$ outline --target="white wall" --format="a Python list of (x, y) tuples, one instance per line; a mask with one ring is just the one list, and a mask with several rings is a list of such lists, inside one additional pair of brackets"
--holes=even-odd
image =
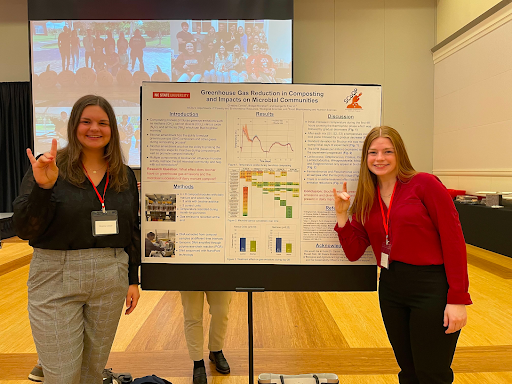
[(437, 44), (451, 35), (501, 1), (499, 0), (437, 0)]
[(397, 128), (402, 135), (415, 168), (421, 171), (432, 172), (433, 124), (433, 65), (430, 50), (435, 44), (435, 0), (314, 0), (295, 0), (294, 49), (294, 81), (298, 83), (370, 83), (383, 85), (383, 123)]
[(434, 137), (434, 173), (438, 175), (449, 188), (463, 189), (473, 193), (480, 190), (505, 191), (512, 191), (512, 3), (496, 15), (469, 31), (449, 45), (434, 54), (435, 63), (435, 114)]

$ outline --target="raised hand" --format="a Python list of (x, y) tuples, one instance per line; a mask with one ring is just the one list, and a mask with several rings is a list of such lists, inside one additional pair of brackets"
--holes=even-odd
[(350, 204), (350, 196), (347, 191), (347, 182), (343, 183), (342, 191), (338, 193), (336, 189), (337, 188), (333, 188), (333, 192), (335, 205), (335, 209), (337, 214), (346, 214), (349, 208)]
[(40, 187), (44, 189), (51, 189), (54, 185), (58, 178), (59, 170), (56, 164), (57, 148), (57, 140), (53, 138), (52, 143), (50, 151), (45, 153), (37, 159), (33, 155), (31, 149), (27, 148), (27, 155), (31, 163), (34, 177), (35, 180)]

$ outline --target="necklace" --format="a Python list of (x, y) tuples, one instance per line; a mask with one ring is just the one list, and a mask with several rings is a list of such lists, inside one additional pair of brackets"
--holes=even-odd
[(99, 171), (101, 170), (107, 165), (105, 164), (100, 168), (95, 170), (91, 170), (93, 174), (96, 174), (98, 170)]
[(381, 197), (386, 198), (387, 197), (391, 197), (392, 193), (388, 195), (385, 195), (381, 194)]

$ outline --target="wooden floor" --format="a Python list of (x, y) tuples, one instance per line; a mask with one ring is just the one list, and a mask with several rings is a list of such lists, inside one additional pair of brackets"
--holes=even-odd
[[(376, 293), (294, 293), (267, 292), (254, 294), (255, 374), (266, 372), (289, 374), (316, 372), (329, 372), (339, 374), (341, 383), (359, 384), (366, 383), (379, 384), (396, 383), (398, 369), (381, 320)], [(453, 365), (456, 383), (512, 383), (512, 259), (473, 247), (468, 245), (470, 288), (474, 305), (468, 307), (469, 321), (460, 338)], [(179, 293), (145, 291), (135, 312), (121, 319), (108, 366), (119, 372), (130, 371), (135, 378), (153, 373), (176, 384), (191, 384), (192, 363), (188, 357), (183, 331), (183, 320)], [(37, 359), (31, 335), (27, 311), (27, 291), (26, 284), (32, 251), (26, 242), (13, 238), (3, 242), (0, 254), (0, 378), (0, 384), (31, 384), (26, 378)], [(231, 375), (224, 376), (217, 373), (207, 364), (210, 384), (239, 384), (248, 382), (247, 299), (245, 293), (236, 293), (231, 306), (230, 321), (224, 351), (231, 366)], [(205, 313), (205, 331), (209, 321)]]

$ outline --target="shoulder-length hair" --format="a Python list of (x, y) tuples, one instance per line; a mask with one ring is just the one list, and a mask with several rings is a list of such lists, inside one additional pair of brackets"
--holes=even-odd
[(72, 184), (82, 188), (86, 177), (83, 170), (81, 161), (82, 149), (82, 145), (77, 137), (77, 130), (84, 109), (89, 106), (99, 106), (104, 110), (108, 117), (111, 134), (110, 140), (104, 149), (104, 159), (108, 162), (109, 170), (109, 188), (112, 188), (118, 192), (128, 187), (128, 179), (120, 143), (120, 138), (115, 114), (111, 105), (105, 98), (97, 95), (86, 95), (77, 100), (74, 105), (71, 112), (67, 127), (68, 145), (57, 152), (57, 163), (60, 175)]
[(394, 128), (387, 126), (380, 126), (372, 129), (366, 137), (363, 145), (357, 191), (352, 205), (349, 212), (354, 215), (359, 222), (364, 223), (373, 205), (377, 183), (377, 176), (368, 169), (368, 152), (373, 141), (379, 137), (388, 138), (394, 147), (398, 171), (397, 177), (402, 182), (407, 182), (417, 173), (410, 162), (404, 143), (400, 135)]
[[(221, 44), (218, 49), (217, 56), (220, 60), (222, 60), (226, 59), (227, 55), (227, 52), (225, 46)], [(220, 49), (222, 46), (224, 49), (224, 53), (222, 53), (221, 54)]]

